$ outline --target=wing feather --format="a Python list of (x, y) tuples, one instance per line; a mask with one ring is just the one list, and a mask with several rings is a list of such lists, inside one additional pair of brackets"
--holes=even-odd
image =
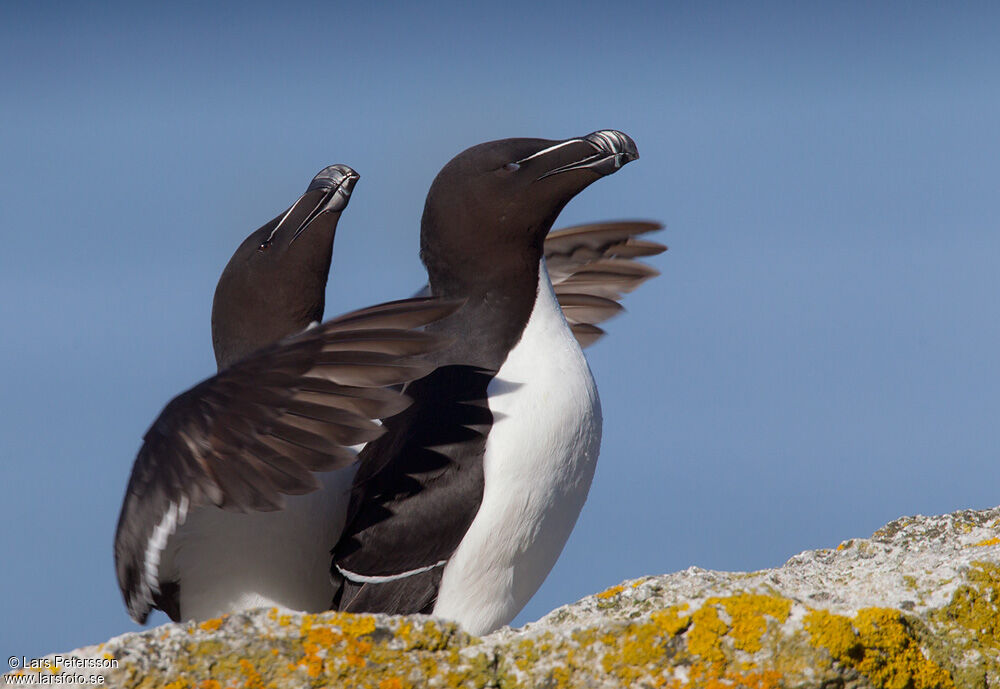
[(544, 244), (544, 255), (555, 293), (574, 334), (583, 348), (595, 343), (605, 332), (597, 325), (623, 310), (619, 303), (623, 296), (660, 272), (636, 259), (656, 255), (668, 249), (665, 245), (638, 237), (662, 229), (661, 223), (647, 221), (622, 221), (580, 225), (549, 232)]
[(454, 312), (458, 303), (427, 297), (381, 304), (352, 312), (263, 349), (172, 399), (149, 428), (133, 465), (114, 540), (117, 577), (131, 617), (143, 623), (153, 606), (174, 608), (166, 592), (177, 588), (171, 582), (159, 580), (159, 561), (166, 542), (191, 508), (210, 503), (231, 511), (281, 510), (286, 495), (306, 494), (320, 486), (313, 472), (334, 470), (356, 461), (351, 446), (378, 438), (384, 431), (374, 420), (393, 416), (406, 408), (410, 401), (395, 388), (427, 374), (434, 367), (424, 357), (450, 343), (445, 337), (416, 330)]

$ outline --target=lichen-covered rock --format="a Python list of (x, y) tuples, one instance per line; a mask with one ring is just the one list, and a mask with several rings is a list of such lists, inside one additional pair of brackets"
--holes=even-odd
[(1000, 508), (932, 517), (909, 517), (892, 522), (868, 539), (851, 539), (834, 548), (797, 554), (781, 568), (750, 573), (713, 572), (692, 568), (676, 574), (633, 580), (557, 610), (535, 623), (476, 639), (449, 623), (425, 617), (358, 616), (335, 613), (312, 615), (261, 610), (197, 624), (167, 625), (48, 659), (48, 667), (22, 670), (19, 675), (90, 674), (103, 678), (104, 686), (221, 689), (228, 687), (367, 687), (383, 689), (418, 687), (713, 687), (782, 687), (922, 689), (1000, 687)]

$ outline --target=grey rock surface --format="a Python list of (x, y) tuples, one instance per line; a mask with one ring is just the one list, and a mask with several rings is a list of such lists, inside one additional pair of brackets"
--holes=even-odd
[(931, 517), (905, 517), (889, 524), (867, 539), (851, 539), (834, 548), (803, 552), (779, 568), (748, 573), (715, 572), (692, 568), (678, 573), (629, 581), (560, 609), (520, 629), (505, 628), (485, 637), (472, 637), (450, 623), (432, 618), (330, 613), (314, 615), (264, 609), (200, 623), (170, 624), (45, 659), (46, 666), (23, 669), (13, 675), (35, 683), (66, 683), (71, 676), (76, 685), (184, 689), (345, 686), (402, 689), (412, 687), (788, 687), (983, 688), (1000, 685), (1000, 508)]

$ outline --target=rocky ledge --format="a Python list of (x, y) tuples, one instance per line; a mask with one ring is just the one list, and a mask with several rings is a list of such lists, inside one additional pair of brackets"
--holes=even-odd
[(57, 675), (93, 676), (105, 686), (222, 689), (228, 687), (370, 687), (380, 689), (419, 687), (684, 687), (951, 688), (986, 688), (1000, 685), (1000, 508), (931, 517), (906, 517), (890, 523), (868, 539), (851, 539), (834, 548), (803, 552), (776, 569), (747, 573), (716, 572), (693, 568), (673, 574), (632, 580), (564, 607), (521, 629), (505, 629), (477, 639), (452, 624), (431, 618), (329, 613), (314, 615), (261, 610), (195, 624), (170, 624), (50, 658), (50, 667), (20, 671), (34, 682), (58, 683)]

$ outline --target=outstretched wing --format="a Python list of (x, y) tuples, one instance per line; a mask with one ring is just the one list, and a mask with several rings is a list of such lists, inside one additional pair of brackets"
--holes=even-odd
[[(574, 226), (549, 232), (544, 244), (544, 255), (550, 278), (564, 315), (581, 347), (586, 348), (602, 337), (606, 332), (596, 325), (624, 310), (619, 302), (625, 294), (632, 291), (645, 281), (660, 274), (658, 270), (635, 259), (659, 254), (667, 250), (668, 246), (636, 237), (663, 229), (663, 224), (650, 221), (618, 221)], [(422, 297), (432, 294), (427, 284), (413, 296)]]
[(549, 232), (544, 244), (544, 253), (547, 267), (556, 295), (571, 329), (582, 347), (590, 346), (605, 333), (597, 324), (621, 312), (622, 307), (619, 303), (625, 293), (630, 292), (647, 280), (658, 275), (659, 271), (636, 259), (663, 253), (667, 246), (638, 237), (662, 229), (662, 224), (648, 221), (621, 221), (580, 225)]
[(375, 420), (395, 415), (410, 405), (408, 399), (391, 387), (422, 377), (435, 367), (422, 356), (449, 344), (443, 337), (417, 329), (452, 313), (458, 304), (429, 297), (387, 303), (352, 312), (269, 346), (172, 399), (149, 429), (133, 466), (115, 536), (115, 558), (118, 581), (131, 617), (141, 623), (154, 605), (171, 613), (177, 602), (169, 582), (160, 582), (159, 560), (167, 541), (192, 507), (209, 503), (234, 512), (281, 510), (285, 495), (307, 494), (320, 486), (313, 472), (331, 471), (356, 460), (350, 446), (376, 439), (384, 430)]

